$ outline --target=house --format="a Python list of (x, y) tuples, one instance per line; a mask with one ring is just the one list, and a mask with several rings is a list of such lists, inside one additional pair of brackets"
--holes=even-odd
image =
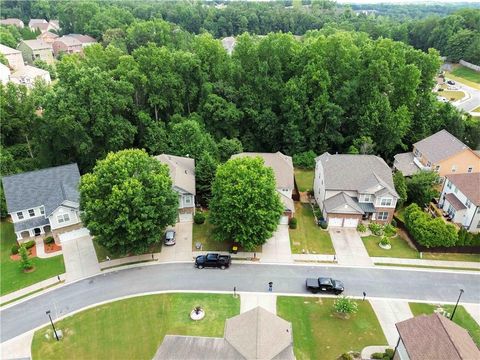
[(21, 28), (24, 28), (24, 24), (22, 20), (15, 18), (8, 18), (6, 19), (1, 19), (0, 21), (0, 25), (8, 26), (11, 25)]
[(49, 31), (46, 31), (37, 36), (37, 40), (41, 40), (45, 42), (45, 43), (52, 44), (55, 40), (55, 39), (59, 38), (59, 35), (56, 34)]
[(461, 224), (467, 231), (475, 233), (480, 231), (480, 173), (468, 173), (464, 174), (453, 174), (447, 175), (443, 185), (442, 192), (440, 197), (439, 206), (447, 213), (454, 223)]
[(430, 315), (422, 315), (397, 323), (396, 325), (400, 338), (394, 354), (394, 360), (424, 360), (428, 359), (443, 360), (467, 360), (480, 359), (480, 352), (476, 345), (467, 331), (444, 316), (438, 313)]
[(33, 87), (35, 81), (39, 80), (43, 80), (47, 84), (51, 83), (50, 73), (48, 71), (35, 67), (27, 65), (22, 68), (12, 73), (10, 77), (10, 80), (15, 83), (27, 86), (28, 88)]
[(410, 176), (422, 170), (432, 170), (437, 172), (442, 179), (448, 174), (459, 173), (471, 173), (480, 172), (480, 157), (470, 148), (446, 130), (442, 130), (414, 144), (412, 152), (403, 153), (395, 155), (394, 160), (394, 168), (400, 170), (406, 176)]
[(49, 30), (59, 31), (61, 29), (60, 27), (59, 20), (50, 20), (49, 23), (48, 31)]
[(10, 81), (10, 76), (11, 72), (9, 67), (1, 63), (0, 64), (0, 82), (5, 85), (7, 83)]
[(292, 324), (260, 307), (257, 307), (232, 318), (226, 320), (223, 338), (169, 335), (165, 336), (164, 340), (154, 356), (153, 360), (168, 359), (176, 359), (181, 360), (194, 358), (198, 360), (223, 359), (235, 360), (246, 359), (257, 359), (268, 360), (273, 359), (294, 360)]
[(84, 48), (91, 45), (95, 43), (97, 43), (96, 39), (88, 35), (76, 34), (69, 34), (68, 36), (72, 37), (76, 39), (81, 43), (83, 48)]
[(12, 219), (17, 240), (23, 240), (27, 238), (43, 234), (51, 230), (56, 230), (80, 223), (78, 185), (81, 178), (77, 164), (65, 165), (28, 172), (2, 177), (7, 210)]
[(195, 212), (195, 196), (196, 192), (195, 173), (195, 159), (165, 154), (155, 156), (155, 159), (168, 166), (174, 190), (178, 193), (179, 203), (179, 221), (191, 221), (192, 217)]
[(226, 37), (221, 40), (222, 45), (229, 55), (231, 55), (236, 45), (236, 41), (235, 37), (229, 36), (231, 37)]
[(53, 45), (52, 43), (53, 51), (56, 58), (60, 53), (65, 53), (69, 54), (78, 53), (82, 52), (83, 47), (81, 42), (73, 37), (65, 35), (54, 40)]
[(24, 59), (23, 59), (21, 51), (14, 49), (4, 45), (0, 44), (0, 52), (6, 59), (10, 68), (13, 70), (17, 70), (23, 67), (24, 67)]
[(323, 215), (329, 226), (344, 227), (356, 227), (361, 220), (369, 220), (381, 223), (389, 223), (392, 219), (398, 197), (394, 184), (391, 170), (382, 158), (372, 155), (363, 155), (341, 154), (332, 155), (327, 152), (316, 158), (314, 186), (314, 193), (316, 201), (322, 210)]
[(292, 197), (295, 187), (294, 176), (294, 172), (292, 158), (280, 152), (272, 153), (263, 153), (245, 152), (243, 153), (235, 154), (230, 158), (247, 157), (253, 157), (251, 158), (260, 157), (264, 162), (265, 166), (272, 168), (275, 176), (277, 191), (284, 206), (284, 212), (280, 220), (280, 224), (288, 224), (290, 218), (294, 216), (295, 210), (294, 201)]
[(47, 43), (44, 41), (34, 39), (36, 40), (22, 40), (16, 48), (21, 51), (23, 55), (23, 59), (30, 65), (33, 65), (34, 61), (38, 59), (42, 60), (49, 64), (53, 64), (54, 62), (52, 47), (52, 44)]
[(29, 26), (30, 30), (35, 31), (39, 30), (40, 32), (44, 32), (49, 30), (49, 22), (48, 22), (44, 19), (30, 19), (28, 26)]

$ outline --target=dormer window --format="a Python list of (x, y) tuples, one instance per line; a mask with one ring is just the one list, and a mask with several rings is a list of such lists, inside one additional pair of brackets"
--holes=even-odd
[(35, 216), (35, 212), (34, 209), (29, 209), (28, 212), (30, 217), (34, 217)]
[(23, 212), (19, 211), (21, 212), (17, 212), (16, 214), (19, 220), (25, 219), (24, 218)]

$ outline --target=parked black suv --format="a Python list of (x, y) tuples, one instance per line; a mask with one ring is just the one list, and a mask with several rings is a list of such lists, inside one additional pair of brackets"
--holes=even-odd
[(231, 263), (231, 256), (227, 255), (222, 255), (215, 253), (207, 253), (209, 254), (197, 256), (195, 260), (195, 266), (200, 269), (207, 267), (215, 267), (225, 269), (229, 267)]
[(306, 283), (306, 288), (310, 291), (315, 294), (320, 291), (327, 292), (333, 292), (336, 296), (344, 291), (344, 286), (342, 282), (338, 280), (336, 280), (329, 278), (325, 278), (319, 277), (321, 278), (307, 278)]

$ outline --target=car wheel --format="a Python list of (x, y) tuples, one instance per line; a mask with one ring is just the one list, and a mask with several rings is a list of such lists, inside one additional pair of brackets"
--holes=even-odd
[(220, 268), (221, 270), (225, 270), (226, 268), (225, 264), (224, 266), (223, 264)]
[(318, 292), (318, 289), (312, 289), (312, 293), (315, 294), (319, 293)]
[(202, 269), (205, 267), (202, 265), (198, 265), (198, 269)]

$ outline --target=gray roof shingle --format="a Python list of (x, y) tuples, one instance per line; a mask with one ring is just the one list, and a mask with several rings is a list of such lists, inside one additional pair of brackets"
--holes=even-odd
[(468, 148), (469, 147), (454, 136), (450, 134), (447, 130), (444, 129), (414, 144), (414, 148), (418, 149), (427, 160), (433, 163), (437, 163), (454, 155)]
[(324, 206), (325, 210), (329, 213), (351, 213), (364, 214), (363, 208), (359, 206), (358, 202), (344, 192), (341, 192), (329, 198), (324, 201)]
[(415, 164), (413, 160), (414, 158), (413, 152), (405, 152), (407, 153), (402, 153), (394, 155), (394, 164), (395, 168), (402, 172), (403, 176), (411, 176), (416, 173), (420, 171), (420, 168)]
[(177, 156), (165, 154), (162, 154), (154, 157), (155, 159), (168, 166), (171, 179), (174, 186), (194, 195), (196, 194), (195, 171), (195, 160), (191, 158)]
[(48, 218), (44, 217), (36, 217), (34, 218), (25, 220), (20, 222), (16, 222), (12, 225), (14, 225), (14, 230), (15, 232), (19, 232), (30, 229), (46, 225), (49, 225), (49, 221)]
[(10, 213), (40, 206), (45, 206), (45, 216), (49, 216), (54, 210), (66, 200), (78, 203), (79, 199), (78, 187), (80, 179), (80, 175), (78, 167), (76, 163), (72, 164), (32, 171), (8, 176), (2, 178), (8, 213)]

